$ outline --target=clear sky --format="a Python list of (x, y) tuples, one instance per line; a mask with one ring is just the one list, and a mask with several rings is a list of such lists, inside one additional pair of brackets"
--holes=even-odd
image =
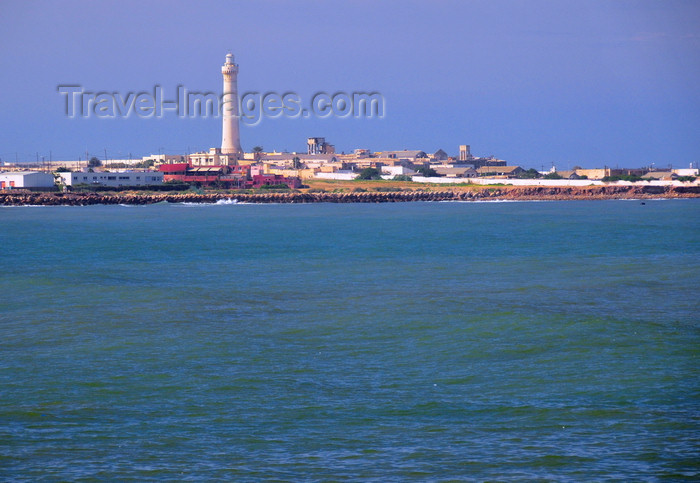
[(239, 92), (296, 92), (306, 102), (315, 92), (377, 91), (385, 98), (384, 119), (347, 118), (265, 119), (257, 126), (241, 126), (241, 142), (246, 151), (259, 144), (267, 150), (305, 151), (305, 137), (323, 136), (341, 152), (357, 148), (443, 150), (454, 156), (460, 144), (471, 144), (473, 155), (494, 155), (525, 167), (619, 166), (630, 167), (646, 165), (685, 167), (700, 160), (700, 0), (355, 0), (333, 1), (285, 0), (227, 1), (61, 1), (3, 0), (0, 4), (0, 158), (6, 162), (36, 160), (36, 155), (66, 160), (93, 155), (117, 158), (162, 152), (178, 154), (221, 145), (221, 119), (181, 119), (174, 115), (162, 118), (68, 119), (57, 85), (74, 83), (89, 91), (129, 92), (150, 91), (159, 84), (167, 97), (173, 97), (179, 84), (191, 91), (221, 91), (220, 67), (230, 49), (240, 66)]

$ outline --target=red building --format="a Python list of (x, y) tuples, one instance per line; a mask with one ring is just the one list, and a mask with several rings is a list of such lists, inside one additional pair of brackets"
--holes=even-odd
[(161, 164), (159, 170), (164, 173), (164, 182), (173, 181), (195, 184), (201, 186), (210, 186), (226, 188), (259, 188), (264, 185), (285, 185), (293, 189), (301, 187), (301, 181), (295, 177), (286, 177), (279, 175), (266, 175), (258, 174), (250, 177), (250, 166), (245, 165), (223, 166), (193, 166), (188, 163), (179, 163), (175, 164)]
[(299, 178), (295, 177), (285, 177), (281, 175), (271, 174), (260, 174), (252, 176), (253, 188), (259, 188), (265, 185), (271, 186), (278, 185), (286, 185), (292, 189), (297, 189), (301, 187), (301, 182)]
[(187, 163), (178, 163), (176, 164), (164, 164), (159, 167), (159, 170), (164, 173), (164, 182), (175, 181), (203, 186), (219, 186), (227, 188), (245, 188), (250, 184), (247, 166), (193, 166)]

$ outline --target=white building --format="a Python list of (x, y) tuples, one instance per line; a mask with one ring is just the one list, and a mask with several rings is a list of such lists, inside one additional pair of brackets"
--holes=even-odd
[(392, 176), (402, 175), (406, 175), (411, 176), (417, 173), (415, 170), (399, 165), (400, 166), (381, 166), (381, 173)]
[(123, 186), (136, 186), (157, 185), (163, 183), (163, 173), (151, 171), (139, 172), (86, 172), (72, 172), (58, 173), (66, 186), (73, 186), (81, 184), (108, 186), (116, 187)]
[(699, 169), (693, 168), (685, 168), (683, 169), (674, 169), (672, 170), (676, 175), (681, 176), (698, 176), (700, 173)]
[(51, 174), (32, 171), (20, 171), (18, 172), (0, 172), (0, 189), (25, 188), (50, 188), (55, 186), (54, 176)]
[(208, 152), (201, 152), (190, 154), (188, 157), (190, 163), (195, 166), (213, 166), (232, 165), (236, 165), (238, 160), (242, 157), (237, 154), (239, 153), (227, 154), (223, 154), (221, 148), (210, 148)]
[[(143, 162), (154, 161), (155, 165), (166, 164), (173, 164), (182, 163), (186, 162), (186, 157), (183, 155), (154, 154), (149, 156), (145, 156), (135, 162)], [(128, 162), (124, 164), (129, 164)]]

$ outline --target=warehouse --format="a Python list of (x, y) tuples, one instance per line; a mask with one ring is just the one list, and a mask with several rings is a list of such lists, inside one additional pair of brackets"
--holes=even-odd
[(13, 189), (21, 188), (25, 189), (38, 188), (52, 188), (55, 184), (54, 177), (52, 174), (30, 171), (21, 171), (17, 172), (0, 172), (0, 189)]

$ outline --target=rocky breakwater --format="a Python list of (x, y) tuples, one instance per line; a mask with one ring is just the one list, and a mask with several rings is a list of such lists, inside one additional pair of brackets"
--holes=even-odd
[(594, 200), (617, 199), (650, 199), (673, 198), (693, 198), (700, 197), (700, 186), (693, 185), (683, 186), (656, 186), (634, 185), (596, 185), (598, 186), (574, 187), (547, 187), (539, 186), (487, 188), (488, 194), (484, 197), (509, 200)]
[(11, 206), (34, 205), (54, 206), (119, 205), (142, 205), (166, 202), (175, 203), (215, 203), (223, 201), (234, 201), (252, 203), (372, 203), (426, 201), (528, 200), (587, 200), (620, 199), (687, 198), (700, 197), (700, 186), (628, 186), (608, 185), (604, 186), (572, 187), (543, 187), (539, 186), (523, 187), (506, 186), (492, 187), (470, 187), (451, 190), (426, 191), (366, 192), (354, 192), (332, 193), (327, 192), (259, 193), (244, 193), (174, 194), (170, 193), (148, 194), (97, 194), (9, 192), (0, 194), (0, 205)]

